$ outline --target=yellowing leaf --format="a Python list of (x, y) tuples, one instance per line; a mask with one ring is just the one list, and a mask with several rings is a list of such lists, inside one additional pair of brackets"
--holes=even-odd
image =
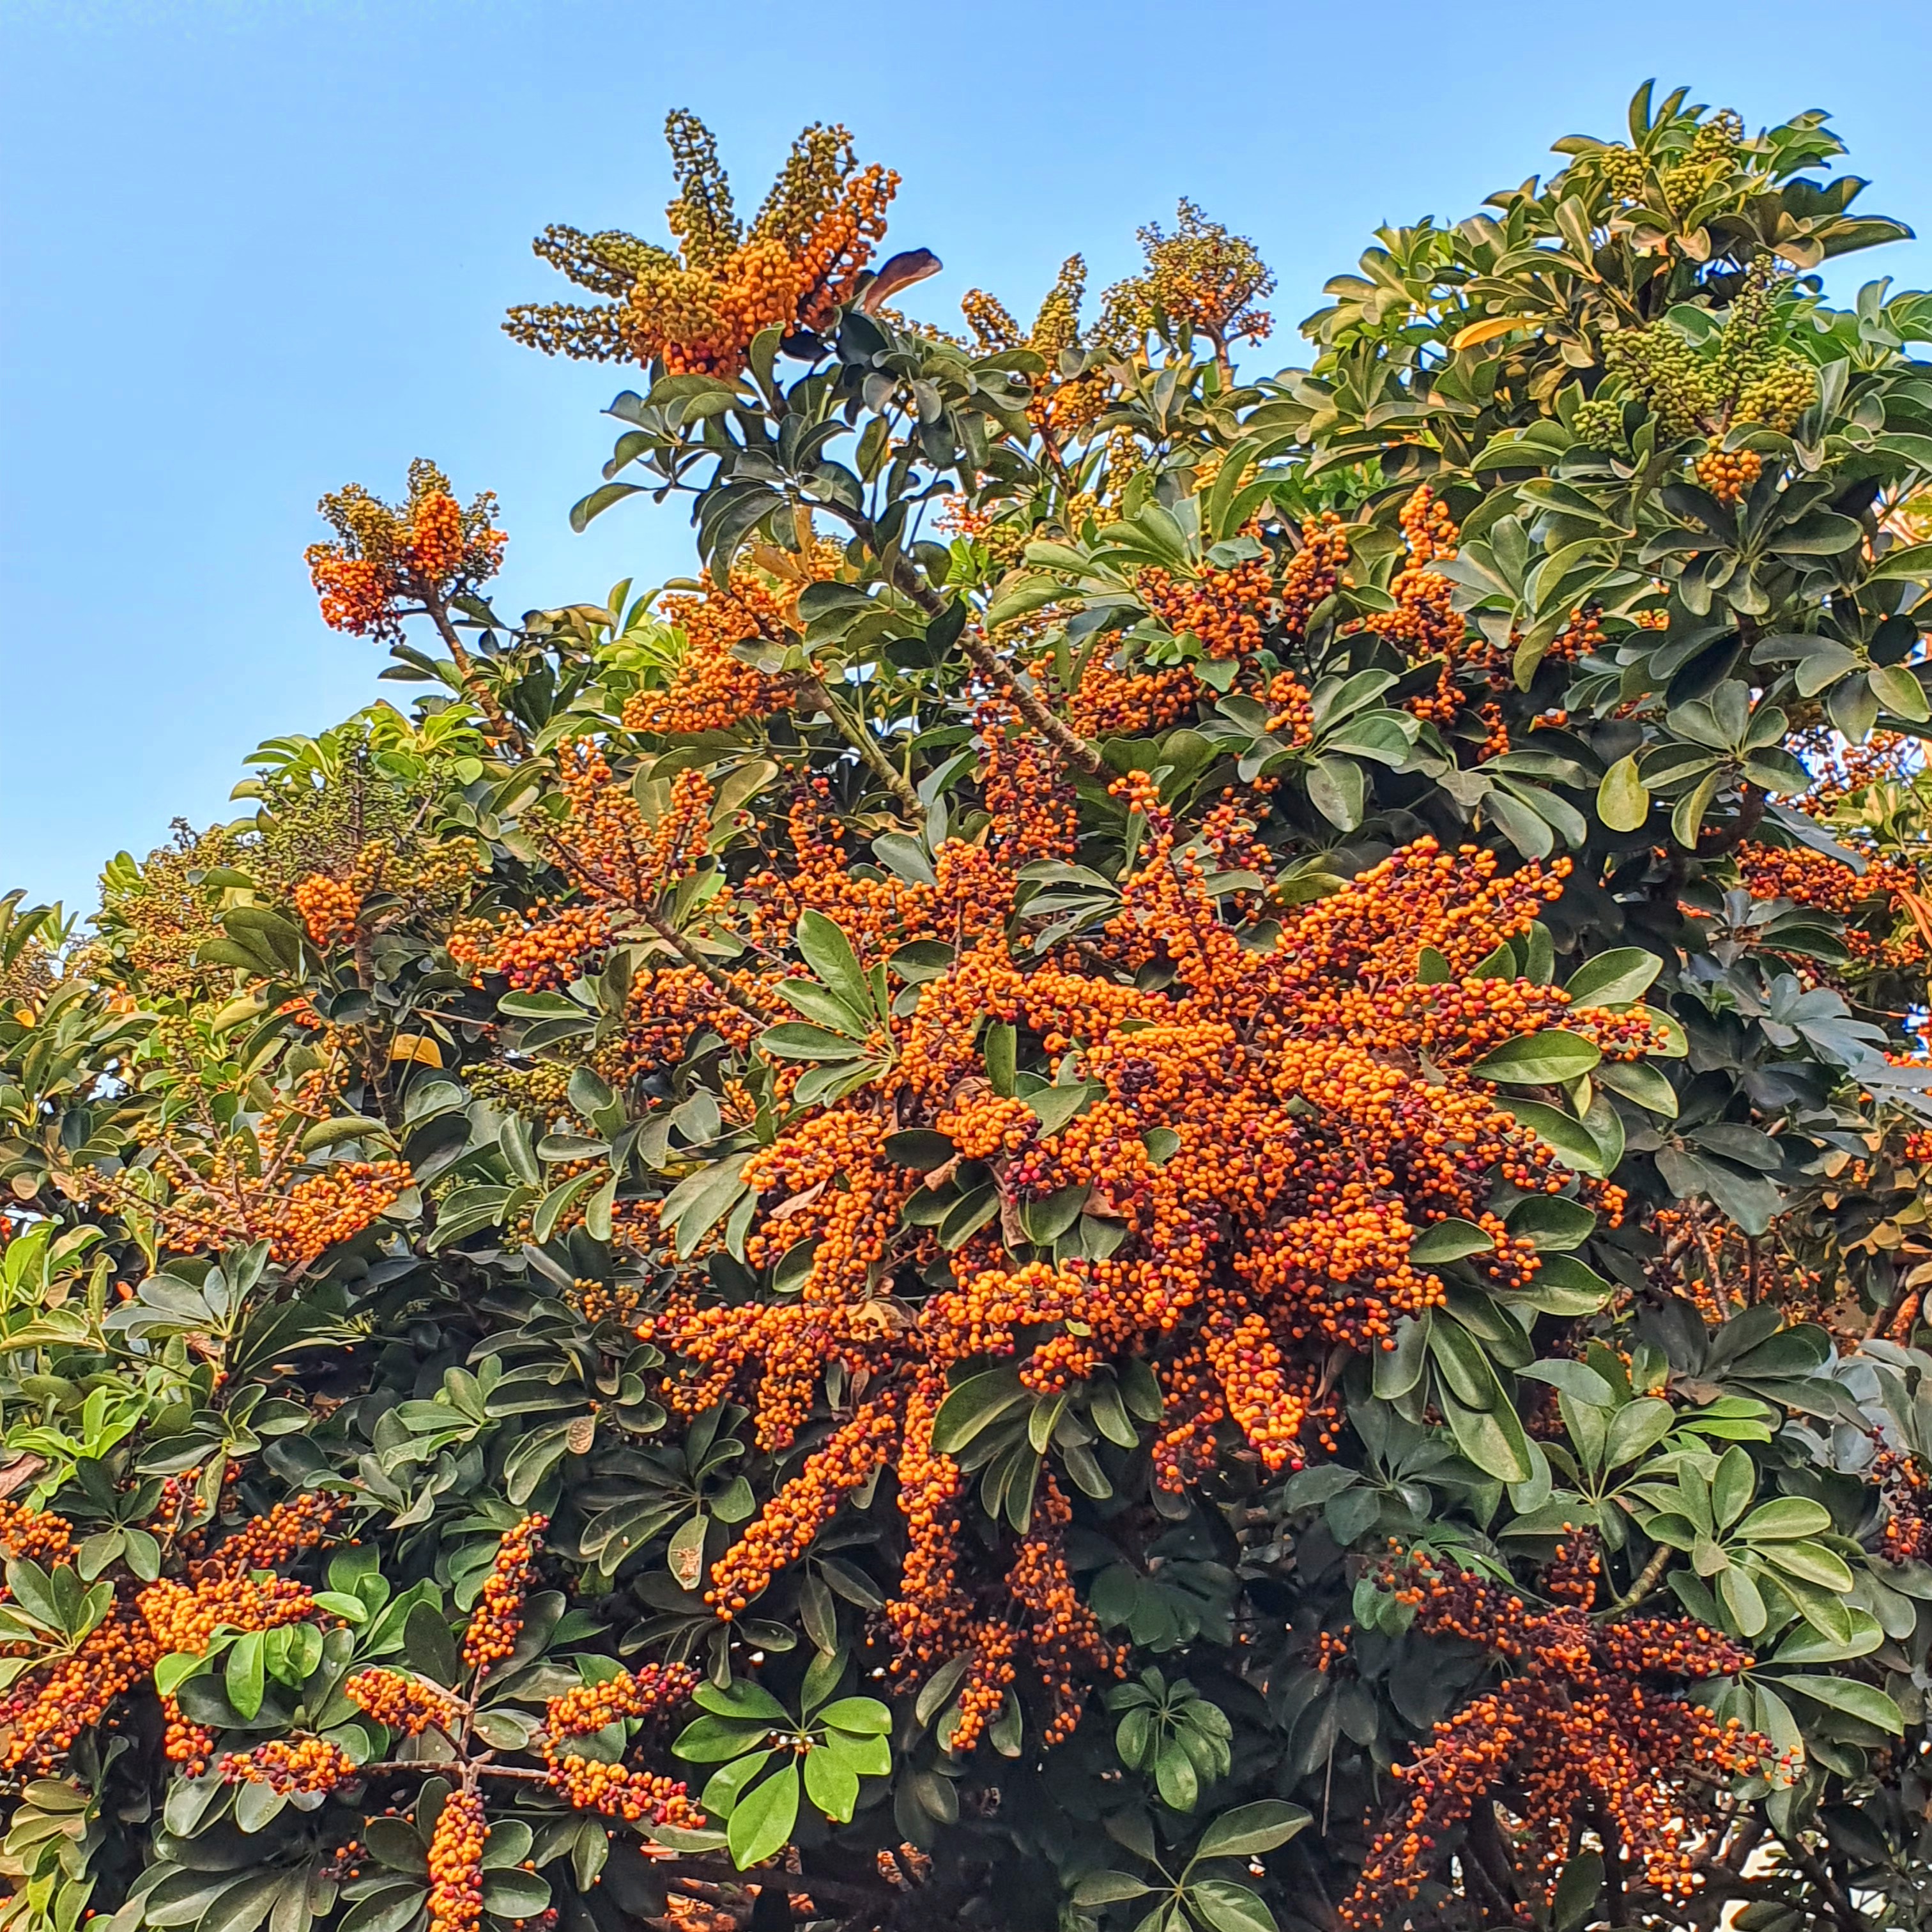
[(1456, 333), (1451, 340), (1450, 349), (1456, 352), (1492, 341), (1514, 332), (1532, 326), (1532, 319), (1517, 316), (1496, 316), (1468, 325)]

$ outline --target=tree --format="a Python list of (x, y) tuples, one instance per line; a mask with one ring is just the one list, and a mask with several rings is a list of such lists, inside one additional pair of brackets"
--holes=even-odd
[(1928, 1916), (1923, 1696), (1932, 1588), (1922, 1175), (1932, 1156), (1924, 1048), (1931, 552), (1910, 522), (1932, 477), (1932, 300), (1874, 284), (1834, 310), (1811, 272), (1904, 230), (1863, 216), (1818, 115), (1764, 132), (1645, 88), (1624, 141), (1565, 140), (1563, 164), (1456, 226), (1388, 230), (1309, 325), (1313, 366), (1247, 382), (1229, 359), (1268, 280), (1252, 248), (1191, 207), (1087, 326), (1074, 257), (1029, 334), (976, 291), (968, 343), (883, 306), (920, 267), (868, 267), (894, 178), (812, 128), (748, 232), (702, 126), (673, 116), (676, 248), (553, 228), (537, 250), (604, 302), (514, 311), (520, 340), (644, 368), (579, 525), (637, 495), (690, 499), (701, 574), (505, 621), (484, 600), (502, 533), (424, 463), (400, 510), (345, 490), (310, 561), (330, 621), (383, 638), (421, 698), (258, 753), (248, 818), (109, 868), (91, 938), (12, 898), (0, 920), (0, 1423), (10, 1924), (226, 1932), (707, 1925), (1106, 1929), (1919, 1925)]

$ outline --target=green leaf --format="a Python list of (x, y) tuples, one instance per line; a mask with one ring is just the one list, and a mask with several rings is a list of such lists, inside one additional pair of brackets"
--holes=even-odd
[(1408, 1394), (1420, 1382), (1429, 1361), (1430, 1333), (1433, 1325), (1432, 1311), (1426, 1310), (1419, 1317), (1404, 1316), (1396, 1324), (1394, 1349), (1377, 1349), (1373, 1359), (1372, 1387), (1374, 1394), (1382, 1400), (1395, 1400)]
[(890, 1734), (893, 1720), (889, 1708), (875, 1698), (855, 1696), (837, 1700), (817, 1713), (817, 1721), (832, 1729), (862, 1736)]
[(1625, 947), (1611, 950), (1586, 959), (1570, 976), (1564, 988), (1574, 1006), (1614, 1007), (1631, 1004), (1640, 1000), (1660, 970), (1663, 962), (1658, 955), (1638, 947)]
[(1823, 1545), (1811, 1540), (1789, 1543), (1775, 1542), (1754, 1546), (1767, 1564), (1795, 1579), (1840, 1594), (1849, 1593), (1854, 1584), (1852, 1573), (1843, 1559)]
[(1593, 1072), (1592, 1078), (1650, 1112), (1666, 1118), (1676, 1118), (1678, 1111), (1676, 1090), (1660, 1070), (1645, 1061), (1622, 1062), (1605, 1060)]
[(1231, 1881), (1211, 1878), (1186, 1886), (1184, 1894), (1189, 1911), (1201, 1924), (1214, 1932), (1278, 1932), (1276, 1920), (1259, 1896), (1250, 1888)]
[(805, 1795), (830, 1819), (838, 1822), (849, 1822), (856, 1804), (860, 1786), (860, 1776), (830, 1747), (821, 1746), (806, 1752), (802, 1762)]
[(849, 1060), (862, 1057), (864, 1042), (851, 1036), (800, 1022), (784, 1022), (766, 1028), (758, 1036), (758, 1044), (766, 1053), (781, 1058), (817, 1060)]
[(1456, 1217), (1430, 1224), (1412, 1240), (1408, 1258), (1420, 1266), (1449, 1262), (1474, 1255), (1493, 1253), (1495, 1244), (1492, 1238), (1474, 1224)]
[(1821, 1504), (1810, 1498), (1786, 1496), (1768, 1501), (1751, 1511), (1738, 1526), (1738, 1535), (1749, 1542), (1793, 1541), (1818, 1536), (1831, 1530), (1831, 1513)]
[(1595, 1068), (1602, 1057), (1594, 1043), (1560, 1028), (1548, 1028), (1507, 1041), (1474, 1063), (1471, 1070), (1481, 1077), (1508, 1084), (1565, 1084)]
[(717, 1762), (739, 1759), (763, 1743), (772, 1732), (772, 1724), (761, 1720), (730, 1720), (709, 1714), (694, 1720), (684, 1728), (671, 1746), (673, 1755), (692, 1763)]
[(1932, 718), (1932, 706), (1928, 705), (1924, 690), (1918, 679), (1903, 664), (1874, 667), (1866, 674), (1870, 688), (1885, 708), (1910, 722), (1922, 723)]
[(1604, 1457), (1605, 1467), (1615, 1468), (1639, 1459), (1670, 1432), (1676, 1417), (1669, 1402), (1657, 1398), (1642, 1396), (1618, 1408), (1612, 1419), (1606, 1438)]
[(1052, 1085), (1021, 1097), (1040, 1120), (1042, 1136), (1050, 1136), (1080, 1112), (1094, 1097), (1105, 1090), (1084, 1082), (1067, 1086)]
[(1199, 1775), (1190, 1756), (1177, 1740), (1171, 1740), (1161, 1746), (1156, 1754), (1154, 1768), (1156, 1786), (1162, 1802), (1176, 1811), (1192, 1811), (1199, 1796)]
[(935, 1415), (932, 1432), (934, 1450), (949, 1456), (963, 1448), (986, 1428), (1022, 1406), (1030, 1406), (1033, 1397), (1012, 1367), (1004, 1367), (972, 1376), (952, 1389)]
[(153, 1679), (157, 1690), (164, 1696), (172, 1695), (182, 1682), (202, 1666), (206, 1660), (199, 1654), (177, 1652), (167, 1654), (158, 1660), (153, 1671)]
[(1008, 1098), (1013, 1097), (1016, 1090), (1017, 1032), (1012, 1024), (995, 1022), (987, 1028), (984, 1045), (984, 1056), (988, 1078), (997, 1095)]
[(1241, 1805), (1222, 1814), (1204, 1832), (1193, 1855), (1195, 1860), (1232, 1856), (1251, 1857), (1273, 1850), (1288, 1840), (1311, 1822), (1311, 1814), (1302, 1808), (1272, 1798)]
[(1898, 1705), (1884, 1691), (1853, 1678), (1829, 1676), (1781, 1676), (1777, 1680), (1781, 1689), (1795, 1691), (1824, 1706), (1894, 1735), (1904, 1735), (1904, 1720)]
[(800, 1800), (800, 1776), (795, 1761), (788, 1762), (740, 1798), (731, 1812), (728, 1829), (728, 1846), (734, 1864), (740, 1870), (746, 1869), (776, 1854), (790, 1840), (796, 1824)]
[(1582, 1203), (1560, 1196), (1530, 1195), (1515, 1203), (1505, 1217), (1505, 1225), (1510, 1236), (1528, 1238), (1540, 1253), (1562, 1252), (1575, 1250), (1596, 1229), (1595, 1213)]
[(1610, 1170), (1601, 1147), (1585, 1124), (1553, 1106), (1535, 1102), (1511, 1100), (1508, 1109), (1517, 1124), (1534, 1134), (1556, 1151), (1573, 1170), (1596, 1178), (1606, 1178)]
[(668, 1569), (682, 1590), (696, 1590), (703, 1580), (707, 1519), (700, 1513), (688, 1518), (669, 1539), (665, 1559)]
[(228, 1652), (224, 1669), (224, 1687), (230, 1702), (242, 1718), (252, 1720), (260, 1710), (265, 1690), (264, 1633), (254, 1630), (238, 1638)]
[(1609, 769), (1599, 785), (1597, 796), (1598, 817), (1607, 828), (1617, 832), (1634, 832), (1645, 824), (1650, 808), (1650, 795), (1639, 775), (1636, 757), (1633, 754), (1618, 760)]
[(958, 1151), (950, 1138), (932, 1129), (908, 1129), (887, 1136), (882, 1146), (887, 1158), (896, 1164), (922, 1172), (930, 1172), (943, 1167)]
[(723, 1765), (704, 1785), (700, 1801), (706, 1812), (718, 1818), (728, 1818), (742, 1792), (756, 1780), (776, 1755), (772, 1749), (763, 1749)]
[(1528, 1480), (1534, 1472), (1528, 1442), (1514, 1409), (1501, 1396), (1492, 1408), (1471, 1408), (1456, 1400), (1438, 1377), (1437, 1386), (1445, 1419), (1462, 1454), (1478, 1468), (1500, 1481), (1512, 1485)]
[(855, 1044), (862, 1043), (874, 1022), (870, 1009), (854, 1009), (842, 996), (814, 980), (796, 979), (782, 982), (775, 990), (805, 1019), (851, 1040)]
[(1088, 1874), (1077, 1882), (1072, 1893), (1072, 1903), (1083, 1908), (1128, 1900), (1148, 1894), (1154, 1888), (1128, 1874), (1114, 1870), (1103, 1870)]
[(1695, 848), (1704, 818), (1724, 778), (1721, 769), (1709, 771), (1692, 790), (1686, 794), (1673, 808), (1670, 821), (1673, 837), (1679, 845), (1688, 849)]
[(1604, 1868), (1601, 1856), (1586, 1851), (1568, 1860), (1557, 1886), (1552, 1906), (1553, 1932), (1580, 1932), (1592, 1916), (1602, 1890)]

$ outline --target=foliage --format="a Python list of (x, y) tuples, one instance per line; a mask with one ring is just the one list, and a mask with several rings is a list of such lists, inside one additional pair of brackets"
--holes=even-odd
[(504, 621), (484, 599), (503, 535), (423, 464), (401, 508), (343, 490), (311, 561), (329, 621), (383, 638), (420, 701), (262, 748), (242, 819), (109, 867), (92, 934), (0, 901), (0, 1534), (8, 1925), (218, 1932), (734, 1925), (1264, 1932), (1264, 1928), (1922, 1925), (1931, 1916), (1923, 1850), (1932, 1559), (1926, 1005), (1932, 452), (1931, 299), (1874, 284), (1835, 310), (1810, 272), (1903, 230), (1861, 214), (1819, 115), (1764, 132), (1644, 88), (1624, 141), (1566, 140), (1563, 164), (1457, 225), (1388, 230), (1307, 326), (1313, 366), (1249, 382), (1230, 360), (1270, 282), (1253, 249), (1190, 205), (1088, 324), (1073, 256), (1028, 332), (976, 290), (965, 341), (883, 307), (932, 257), (869, 263), (895, 178), (811, 128), (748, 230), (700, 124), (672, 117), (676, 248), (556, 228), (537, 246), (604, 306), (515, 311), (520, 339), (645, 369), (579, 525), (638, 494), (691, 500), (700, 575)]

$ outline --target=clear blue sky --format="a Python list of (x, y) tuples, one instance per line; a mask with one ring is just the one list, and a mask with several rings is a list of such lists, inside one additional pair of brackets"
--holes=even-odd
[[(669, 176), (659, 131), (667, 108), (688, 105), (712, 122), (744, 200), (754, 206), (792, 134), (810, 118), (838, 118), (903, 176), (892, 241), (935, 248), (947, 272), (918, 293), (935, 317), (976, 283), (1030, 313), (1066, 252), (1087, 253), (1096, 290), (1132, 264), (1134, 228), (1187, 194), (1256, 242), (1280, 275), (1276, 334), (1250, 367), (1299, 360), (1294, 326), (1381, 222), (1468, 213), (1489, 190), (1545, 168), (1548, 141), (1568, 131), (1616, 132), (1632, 87), (1650, 74), (1760, 122), (1812, 106), (1829, 109), (1878, 208), (1932, 236), (1932, 7), (1924, 1), (1634, 0), (1480, 8), (1306, 0), (812, 7), (719, 0), (0, 0), (0, 883), (88, 906), (100, 862), (160, 841), (172, 816), (218, 819), (244, 754), (271, 734), (322, 728), (380, 693), (380, 651), (320, 626), (301, 562), (320, 492), (352, 478), (395, 496), (411, 455), (434, 456), (463, 492), (497, 489), (512, 538), (500, 602), (509, 610), (602, 594), (621, 574), (652, 582), (688, 567), (681, 513), (621, 509), (573, 537), (567, 506), (594, 482), (614, 427), (597, 414), (624, 376), (538, 358), (499, 332), (507, 303), (565, 292), (527, 244), (547, 221), (659, 234)], [(1932, 241), (1875, 251), (1865, 272), (1932, 282)]]

